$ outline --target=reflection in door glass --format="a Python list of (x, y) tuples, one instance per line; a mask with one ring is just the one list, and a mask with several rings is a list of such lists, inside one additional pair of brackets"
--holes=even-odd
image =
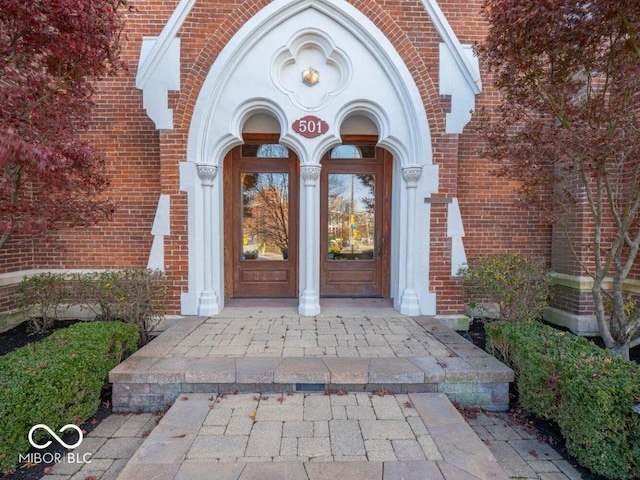
[(331, 151), (329, 157), (332, 159), (348, 159), (371, 158), (375, 158), (376, 149), (374, 145), (360, 145), (345, 144), (334, 147)]
[(289, 234), (289, 177), (287, 173), (241, 173), (242, 191), (242, 260), (288, 260)]
[(376, 249), (375, 220), (375, 174), (328, 174), (328, 236), (327, 259), (332, 260), (372, 260)]
[(279, 144), (244, 144), (241, 148), (241, 153), (242, 157), (249, 158), (289, 158), (289, 151), (287, 147)]

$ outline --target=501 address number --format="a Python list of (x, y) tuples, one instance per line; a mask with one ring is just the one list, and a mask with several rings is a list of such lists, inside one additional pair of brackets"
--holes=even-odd
[(314, 138), (326, 133), (327, 133), (329, 127), (326, 121), (314, 116), (305, 116), (295, 121), (292, 126), (293, 131), (307, 138)]

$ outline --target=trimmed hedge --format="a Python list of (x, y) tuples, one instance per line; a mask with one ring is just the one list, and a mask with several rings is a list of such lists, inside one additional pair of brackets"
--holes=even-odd
[(567, 450), (581, 464), (593, 472), (611, 479), (640, 478), (640, 414), (634, 412), (631, 407), (640, 402), (640, 366), (596, 346), (584, 339), (539, 323), (520, 323), (496, 322), (487, 325), (487, 346), (494, 354), (514, 369), (521, 403), (525, 409), (542, 417), (557, 422), (566, 441)]
[[(108, 372), (124, 358), (137, 350), (138, 331), (135, 325), (118, 322), (89, 322), (75, 324), (67, 328), (59, 330), (44, 339), (16, 350), (0, 358), (0, 437), (2, 441), (0, 449), (0, 471), (12, 471), (21, 455), (30, 449), (27, 435), (33, 424), (44, 423), (55, 431), (66, 424), (83, 422), (96, 412), (99, 406), (102, 389), (107, 382)], [(45, 433), (38, 429), (37, 433)]]

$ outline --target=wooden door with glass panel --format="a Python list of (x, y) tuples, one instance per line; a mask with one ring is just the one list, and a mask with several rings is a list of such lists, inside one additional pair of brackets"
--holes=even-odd
[(227, 277), (227, 289), (231, 288), (230, 297), (295, 297), (297, 293), (298, 197), (298, 162), (294, 154), (283, 145), (266, 143), (257, 145), (249, 143), (234, 149), (231, 154), (230, 178), (225, 191), (230, 193), (225, 202), (228, 206), (226, 212), (225, 227), (231, 230), (232, 244), (227, 247), (231, 261), (225, 266), (231, 269), (231, 278)]
[(389, 235), (391, 174), (389, 153), (372, 145), (342, 145), (332, 149), (322, 162), (321, 179), (321, 250), (320, 295), (326, 296), (379, 297), (389, 296)]

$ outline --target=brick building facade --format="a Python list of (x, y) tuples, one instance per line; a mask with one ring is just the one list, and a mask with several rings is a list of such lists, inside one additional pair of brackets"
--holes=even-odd
[[(129, 70), (99, 85), (91, 137), (108, 154), (111, 184), (108, 194), (119, 204), (114, 221), (97, 227), (62, 232), (46, 243), (15, 239), (0, 255), (6, 297), (13, 281), (25, 272), (42, 269), (163, 268), (171, 282), (170, 314), (217, 315), (227, 298), (282, 296), (282, 282), (288, 283), (286, 296), (297, 298), (300, 313), (311, 315), (321, 312), (320, 299), (329, 292), (352, 296), (370, 295), (392, 298), (396, 309), (405, 314), (448, 315), (464, 311), (455, 272), (467, 259), (498, 252), (513, 251), (546, 257), (566, 277), (558, 288), (569, 290), (553, 305), (576, 315), (586, 313), (574, 280), (581, 274), (574, 263), (562, 264), (561, 240), (553, 241), (554, 231), (536, 212), (515, 207), (515, 185), (493, 176), (491, 162), (478, 156), (479, 137), (473, 131), (470, 111), (497, 104), (497, 95), (471, 48), (485, 33), (478, 0), (345, 1), (341, 0), (265, 1), (137, 0), (135, 12), (127, 13), (122, 52)], [(244, 228), (246, 177), (278, 173), (288, 183), (288, 259), (266, 259), (269, 246)], [(344, 190), (351, 239), (330, 230), (331, 216), (326, 199), (336, 182), (351, 181)], [(368, 192), (369, 203), (354, 200), (354, 180), (382, 177)], [(260, 154), (260, 145), (282, 145), (286, 154)], [(320, 81), (305, 85), (303, 74), (311, 67)], [(250, 258), (253, 242), (259, 258)]]

